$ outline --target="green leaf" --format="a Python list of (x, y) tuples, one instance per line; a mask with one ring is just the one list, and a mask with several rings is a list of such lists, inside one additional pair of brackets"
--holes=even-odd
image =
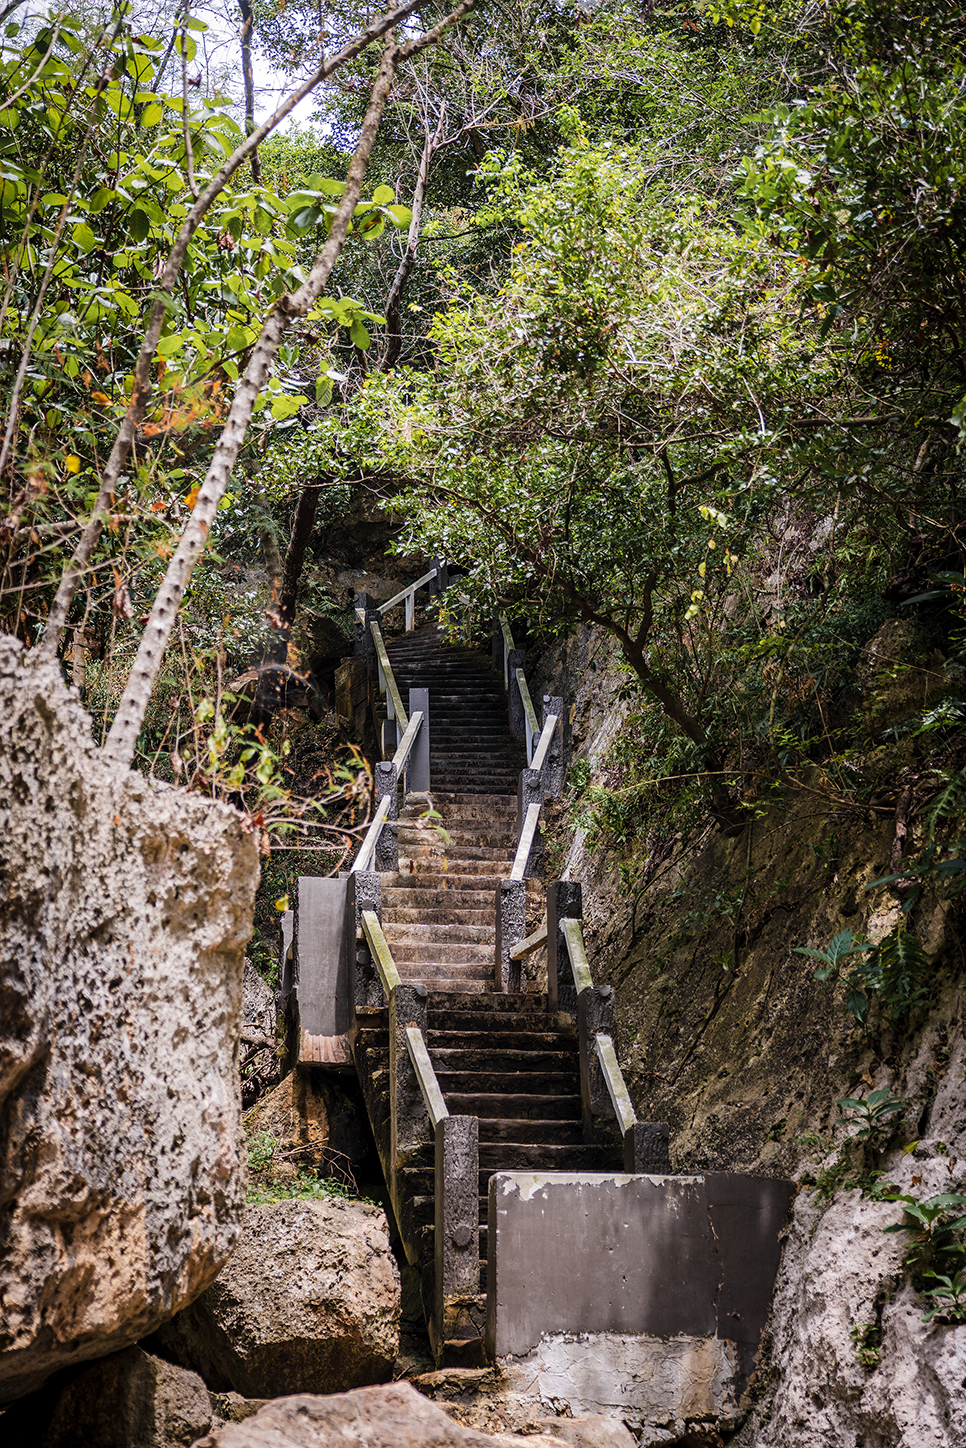
[(97, 239), (89, 227), (84, 223), (79, 223), (73, 229), (72, 234), (75, 242), (80, 250), (86, 255), (97, 246)]
[(395, 197), (394, 189), (385, 185), (380, 185), (374, 192), (372, 198), (373, 203), (380, 206), (386, 206), (393, 202)]
[(160, 123), (163, 118), (164, 112), (162, 105), (155, 102), (148, 105), (142, 114), (141, 119), (142, 126), (149, 128), (155, 126)]
[(352, 342), (355, 346), (361, 350), (367, 349), (370, 344), (370, 334), (360, 319), (355, 319), (351, 325), (349, 334)]

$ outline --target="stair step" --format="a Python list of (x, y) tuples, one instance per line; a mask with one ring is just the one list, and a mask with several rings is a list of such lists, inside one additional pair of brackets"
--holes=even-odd
[(581, 1118), (581, 1098), (578, 1092), (554, 1094), (517, 1092), (509, 1091), (504, 1093), (492, 1092), (488, 1093), (452, 1090), (446, 1093), (446, 1102), (451, 1114), (470, 1115), (491, 1119), (571, 1120), (579, 1122)]
[(492, 977), (495, 970), (495, 957), (494, 948), (485, 944), (471, 943), (462, 944), (445, 938), (441, 940), (425, 939), (400, 941), (395, 939), (390, 949), (394, 960), (399, 967), (406, 963), (423, 962), (438, 965), (483, 966)]
[(582, 1124), (578, 1121), (517, 1118), (481, 1118), (479, 1123), (480, 1145), (496, 1143), (544, 1143), (566, 1145), (583, 1145)]
[(494, 925), (430, 922), (420, 920), (409, 922), (400, 922), (394, 917), (384, 923), (384, 932), (388, 941), (413, 942), (420, 940), (451, 940), (465, 944), (479, 942), (492, 946), (497, 932)]
[(495, 1029), (491, 1032), (481, 1031), (464, 1032), (457, 1030), (441, 1030), (431, 1023), (428, 1030), (428, 1044), (431, 1052), (444, 1051), (486, 1051), (495, 1050), (502, 1053), (518, 1051), (552, 1051), (570, 1056), (575, 1048), (575, 1039), (572, 1033), (563, 1031), (509, 1030)]
[(491, 1046), (480, 1049), (438, 1046), (433, 1049), (432, 1060), (438, 1075), (444, 1072), (490, 1071), (503, 1070), (509, 1077), (514, 1074), (536, 1072), (566, 1073), (574, 1070), (573, 1052), (568, 1050), (527, 1050), (514, 1046), (507, 1048)]
[(572, 1070), (562, 1071), (507, 1072), (465, 1071), (456, 1070), (436, 1071), (442, 1092), (448, 1102), (450, 1095), (508, 1095), (525, 1094), (547, 1096), (579, 1096), (579, 1081), (576, 1062)]

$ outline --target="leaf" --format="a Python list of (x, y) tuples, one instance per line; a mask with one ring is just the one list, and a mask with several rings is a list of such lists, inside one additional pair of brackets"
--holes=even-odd
[(86, 255), (97, 246), (97, 240), (94, 234), (86, 224), (81, 222), (74, 227), (72, 233), (75, 242), (81, 251)]
[(349, 335), (353, 344), (361, 350), (367, 349), (370, 344), (370, 335), (364, 324), (359, 319), (355, 319), (351, 325)]
[(274, 902), (274, 908), (281, 913), (283, 913), (289, 910), (289, 897), (287, 893)]
[(164, 112), (162, 105), (155, 102), (147, 106), (141, 116), (141, 122), (142, 126), (149, 128), (153, 127), (160, 123), (163, 118)]

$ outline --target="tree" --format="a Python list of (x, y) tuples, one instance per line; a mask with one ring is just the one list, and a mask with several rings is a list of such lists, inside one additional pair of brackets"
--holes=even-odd
[[(235, 172), (301, 97), (373, 42), (384, 38), (379, 68), (345, 183), (329, 183), (318, 206), (328, 235), (307, 277), (291, 291), (284, 272), (273, 288), (277, 298), (259, 332), (234, 339), (230, 327), (224, 340), (226, 352), (241, 344), (244, 356), (231, 404), (203, 482), (192, 494), (193, 510), (151, 610), (141, 647), (109, 735), (107, 753), (121, 764), (128, 762), (180, 603), (284, 337), (293, 320), (313, 313), (358, 327), (358, 306), (324, 298), (323, 291), (349, 231), (355, 226), (372, 235), (401, 220), (382, 198), (361, 202), (363, 177), (395, 71), (401, 62), (433, 44), (455, 17), (472, 7), (470, 0), (432, 27), (399, 43), (394, 29), (419, 7), (418, 0), (380, 15), (316, 68), (315, 73), (269, 120), (237, 145), (202, 189), (195, 184), (193, 127), (186, 92), (182, 96), (181, 154), (194, 204), (181, 208), (183, 218), (157, 282), (145, 331), (125, 392), (121, 423), (101, 475), (91, 517), (55, 597), (38, 656), (52, 658), (75, 590), (93, 554), (152, 399), (156, 354), (170, 355), (185, 343), (181, 336), (167, 350), (162, 346), (179, 286), (199, 230)], [(15, 55), (6, 68), (10, 114), (31, 86), (59, 90), (62, 105), (54, 113), (55, 144), (62, 139), (63, 120), (82, 94), (80, 157), (53, 230), (42, 236), (48, 261), (33, 294), (13, 386), (0, 470), (15, 469), (26, 378), (49, 287), (59, 273), (61, 240), (75, 204), (87, 153), (105, 116), (140, 125), (163, 119), (165, 98), (140, 89), (129, 95), (127, 86), (142, 87), (155, 71), (157, 45), (129, 35), (120, 21), (95, 44), (101, 68), (97, 84), (83, 92), (68, 64), (54, 51), (58, 41), (79, 29), (68, 15), (38, 37), (38, 43)], [(44, 171), (21, 165), (3, 199), (19, 209), (20, 234), (10, 270), (7, 303), (25, 266), (34, 264), (30, 234), (44, 181)], [(121, 221), (149, 232), (152, 219), (141, 198), (122, 188), (103, 197), (103, 205), (116, 200)], [(80, 220), (71, 233), (74, 245), (86, 256), (98, 248), (98, 237)], [(241, 230), (241, 214), (229, 217), (216, 245), (224, 250)], [(170, 164), (151, 179), (184, 182)], [(118, 148), (114, 153), (116, 173), (131, 159)], [(50, 115), (49, 97), (40, 96), (36, 104)], [(183, 57), (189, 56), (187, 33), (179, 41)], [(257, 220), (260, 197), (248, 205)], [(91, 67), (92, 56), (85, 56), (81, 76)], [(236, 324), (229, 305), (225, 320)]]

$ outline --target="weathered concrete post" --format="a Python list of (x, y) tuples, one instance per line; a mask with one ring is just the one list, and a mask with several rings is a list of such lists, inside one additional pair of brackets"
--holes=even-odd
[(598, 1034), (613, 1035), (614, 997), (612, 986), (606, 985), (582, 991), (577, 1000), (578, 1035), (580, 1067), (583, 1132), (585, 1141), (592, 1144), (594, 1137), (594, 1118), (613, 1118), (615, 1113), (595, 1049), (595, 1038)]
[(390, 800), (389, 811), (376, 846), (375, 864), (378, 872), (398, 872), (398, 772), (391, 760), (375, 764), (375, 802), (377, 809), (383, 798), (388, 796)]
[(666, 1123), (652, 1122), (636, 1122), (624, 1135), (624, 1169), (625, 1173), (640, 1174), (667, 1175), (672, 1171), (669, 1150), (669, 1127)]
[(508, 992), (518, 990), (520, 986), (520, 962), (510, 961), (510, 951), (525, 938), (526, 885), (524, 881), (501, 880), (496, 891), (496, 920), (495, 983), (497, 991)]
[(504, 643), (501, 623), (498, 616), (494, 614), (492, 618), (492, 663), (493, 669), (502, 675), (503, 671), (503, 655)]
[(430, 763), (430, 733), (429, 690), (414, 688), (409, 690), (409, 714), (411, 719), (413, 714), (418, 711), (423, 713), (423, 721), (412, 747), (405, 773), (405, 793), (429, 793), (431, 788)]
[[(376, 657), (375, 646), (370, 627), (370, 620), (377, 610), (375, 600), (367, 593), (363, 592), (354, 594), (354, 654), (366, 658), (370, 676), (374, 674)], [(364, 620), (358, 616), (359, 610), (365, 614)]]
[(516, 669), (525, 669), (526, 650), (516, 648), (509, 651), (507, 661), (508, 677), (507, 682), (509, 727), (512, 737), (519, 739), (525, 738), (526, 732), (525, 710), (519, 684), (516, 677)]
[(358, 938), (361, 927), (361, 918), (363, 910), (373, 910), (381, 922), (381, 880), (378, 872), (350, 872), (346, 897), (346, 914), (345, 945), (347, 956), (346, 978), (349, 984), (349, 1000), (350, 1030), (353, 1026), (356, 1007), (381, 1006), (384, 1002), (381, 985), (365, 937)]
[(478, 1204), (479, 1138), (478, 1118), (470, 1116), (449, 1116), (440, 1121), (435, 1131), (435, 1301), (433, 1346), (438, 1359), (445, 1342), (477, 1336), (479, 1330), (470, 1317), (473, 1299), (479, 1290), (479, 1208)]
[(557, 721), (543, 768), (543, 793), (545, 799), (558, 799), (562, 797), (565, 781), (565, 734), (567, 723), (563, 698), (555, 696), (544, 696), (542, 703), (542, 727), (546, 725), (547, 717), (555, 714)]
[(547, 894), (548, 1004), (550, 1009), (566, 1011), (576, 1016), (577, 1002), (569, 956), (561, 925), (564, 919), (582, 919), (582, 892), (579, 882), (559, 881), (549, 884)]
[(391, 994), (389, 1012), (391, 1143), (391, 1157), (395, 1173), (418, 1147), (431, 1140), (430, 1124), (417, 1077), (408, 1052), (405, 1033), (408, 1026), (417, 1026), (425, 1036), (427, 1015), (427, 993), (425, 985), (396, 985)]
[[(527, 768), (519, 772), (517, 802), (517, 831), (518, 843), (523, 830), (528, 809), (531, 804), (542, 805), (544, 796), (540, 771)], [(543, 851), (544, 846), (542, 833), (538, 827), (534, 836), (525, 872), (526, 877), (539, 878), (542, 873)]]

